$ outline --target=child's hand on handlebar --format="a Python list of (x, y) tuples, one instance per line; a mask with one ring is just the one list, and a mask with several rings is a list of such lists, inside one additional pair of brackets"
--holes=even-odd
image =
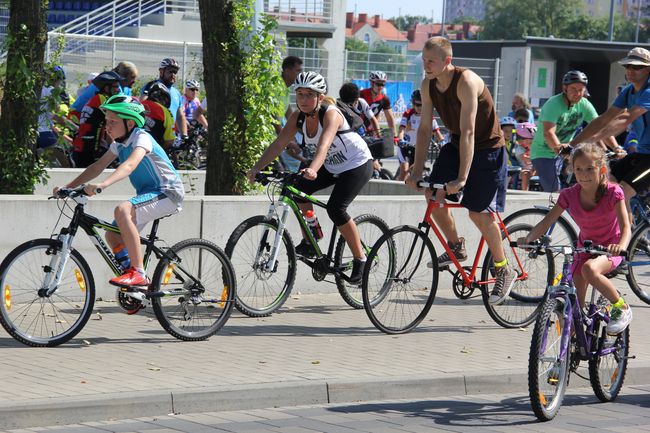
[(253, 184), (256, 180), (256, 176), (260, 173), (260, 170), (256, 168), (250, 168), (246, 173), (246, 177), (249, 182), (249, 183)]
[(624, 250), (626, 249), (617, 244), (609, 244), (607, 248), (608, 253), (612, 255), (612, 256), (616, 256), (620, 255), (622, 251), (626, 251)]

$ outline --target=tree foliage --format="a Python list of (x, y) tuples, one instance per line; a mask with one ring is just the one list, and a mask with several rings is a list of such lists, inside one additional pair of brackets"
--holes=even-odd
[(423, 24), (428, 24), (432, 23), (431, 17), (422, 16), (422, 15), (417, 16), (407, 15), (403, 15), (405, 16), (393, 17), (388, 19), (395, 27), (402, 31), (405, 31), (413, 27), (418, 23)]
[[(586, 40), (607, 40), (609, 25), (608, 17), (592, 17), (583, 13), (584, 9), (580, 0), (493, 0), (486, 3), (486, 15), (483, 23), (484, 27), (480, 39), (497, 39), (516, 40), (531, 36), (552, 36), (559, 38)], [(630, 42), (634, 41), (636, 21), (616, 16), (614, 30), (614, 40)], [(650, 35), (648, 31), (648, 20), (643, 20), (639, 37), (639, 41), (646, 41)]]
[(2, 83), (3, 94), (0, 110), (0, 178), (0, 194), (31, 194), (36, 183), (44, 177), (44, 169), (36, 150), (37, 124), (40, 107), (40, 98), (44, 77), (43, 69), (45, 46), (47, 38), (46, 16), (48, 4), (47, 0), (11, 0), (10, 5), (10, 15), (6, 42), (7, 54), (4, 79)]
[(205, 194), (242, 194), (251, 188), (241, 173), (252, 166), (263, 150), (275, 138), (274, 123), (282, 104), (280, 100), (285, 88), (280, 75), (281, 59), (271, 32), (277, 23), (270, 17), (263, 17), (261, 21), (262, 29), (253, 30), (253, 0), (200, 0), (204, 66), (204, 79), (208, 98), (209, 142)]

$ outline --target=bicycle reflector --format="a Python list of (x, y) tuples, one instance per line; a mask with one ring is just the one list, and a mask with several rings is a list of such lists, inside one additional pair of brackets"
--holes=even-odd
[(86, 288), (85, 280), (84, 280), (83, 276), (79, 270), (77, 269), (74, 270), (77, 282), (82, 292), (85, 292)]
[(11, 295), (9, 285), (5, 285), (4, 294), (4, 299), (5, 305), (7, 310), (10, 310), (12, 305)]
[(226, 284), (223, 288), (222, 292), (221, 297), (220, 307), (223, 308), (228, 297), (228, 287)]
[(169, 281), (174, 270), (174, 266), (175, 265), (171, 264), (169, 265), (168, 265), (163, 281), (163, 285), (167, 285)]

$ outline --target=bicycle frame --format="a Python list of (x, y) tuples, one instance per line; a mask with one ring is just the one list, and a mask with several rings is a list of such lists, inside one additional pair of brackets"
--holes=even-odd
[[(564, 305), (563, 317), (566, 324), (562, 331), (560, 349), (560, 360), (565, 359), (569, 354), (570, 340), (573, 328), (575, 325), (575, 335), (579, 350), (581, 359), (588, 360), (596, 357), (600, 357), (616, 351), (616, 347), (606, 348), (593, 352), (594, 340), (600, 337), (594, 331), (598, 319), (606, 324), (611, 320), (596, 303), (596, 290), (592, 287), (591, 299), (586, 312), (580, 307), (573, 282), (571, 271), (571, 265), (573, 261), (572, 255), (565, 255), (562, 277), (559, 285), (550, 287), (548, 293), (550, 298), (561, 299)], [(577, 326), (576, 322), (587, 326)], [(541, 347), (545, 347), (545, 341)]]
[[(267, 213), (266, 218), (271, 220), (275, 214), (278, 220), (278, 229), (276, 232), (274, 241), (269, 259), (265, 266), (265, 271), (273, 271), (279, 252), (278, 246), (282, 243), (282, 236), (286, 228), (287, 219), (290, 211), (292, 211), (299, 223), (302, 229), (307, 235), (309, 241), (317, 253), (317, 258), (323, 257), (323, 254), (317, 241), (308, 226), (296, 201), (298, 199), (306, 200), (310, 203), (322, 208), (326, 208), (326, 204), (308, 194), (300, 191), (293, 186), (284, 184), (277, 201), (272, 202)], [(330, 240), (327, 256), (328, 258), (332, 257), (334, 249), (336, 226), (334, 226), (333, 233)], [(302, 261), (313, 267), (315, 262), (307, 260), (306, 258), (301, 258)], [(255, 260), (260, 260), (258, 255)], [(257, 255), (261, 254), (260, 250)]]
[[(433, 231), (462, 277), (465, 286), (470, 286), (475, 280), (481, 255), (486, 242), (485, 238), (481, 236), (475, 257), (470, 271), (468, 274), (455, 256), (445, 240), (443, 236), (432, 217), (431, 214), (434, 208), (463, 208), (462, 204), (452, 203), (440, 203), (433, 200), (429, 200), (424, 217), (423, 222), (418, 225), (421, 230), (424, 226), (427, 236), (430, 227)], [(499, 213), (497, 212), (490, 212), (492, 219), (495, 220), (495, 215), (500, 229), (505, 235), (510, 243), (510, 236)], [(518, 266), (521, 273), (516, 280), (521, 280), (525, 279), (529, 276), (524, 269), (520, 259), (514, 248), (515, 247), (511, 247)], [(478, 285), (485, 285), (493, 283), (496, 279), (492, 279), (484, 281), (479, 281)]]
[[(62, 228), (57, 238), (61, 245), (62, 256), (60, 261), (54, 254), (49, 265), (53, 268), (57, 266), (57, 271), (52, 279), (48, 276), (44, 284), (48, 296), (54, 292), (60, 282), (61, 276), (70, 254), (72, 242), (79, 227), (89, 236), (91, 241), (114, 273), (118, 275), (126, 271), (117, 260), (111, 250), (101, 237), (96, 229), (100, 229), (120, 234), (118, 227), (91, 215), (85, 213), (84, 208), (88, 201), (87, 196), (78, 196), (73, 198), (77, 205), (70, 223), (67, 227)], [(152, 253), (159, 259), (175, 260), (168, 253), (155, 245), (155, 241), (159, 239), (156, 235), (159, 223), (159, 218), (153, 222), (149, 237), (140, 236), (140, 244), (146, 246), (144, 256), (144, 264), (146, 269)], [(176, 261), (175, 267), (196, 283), (199, 282)], [(175, 269), (174, 273), (179, 275)]]

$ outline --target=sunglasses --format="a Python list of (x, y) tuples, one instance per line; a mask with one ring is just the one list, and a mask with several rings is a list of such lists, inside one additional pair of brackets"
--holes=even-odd
[(199, 89), (195, 88), (190, 88), (187, 90), (194, 91), (199, 91)]
[(627, 64), (629, 65), (624, 65), (624, 68), (627, 69), (631, 69), (637, 71), (645, 68), (649, 66), (641, 65), (637, 65)]
[(413, 102), (412, 105), (417, 107), (421, 107), (422, 105), (422, 103), (419, 103)]
[(373, 86), (374, 85), (378, 87), (385, 87), (385, 83), (373, 82)]

